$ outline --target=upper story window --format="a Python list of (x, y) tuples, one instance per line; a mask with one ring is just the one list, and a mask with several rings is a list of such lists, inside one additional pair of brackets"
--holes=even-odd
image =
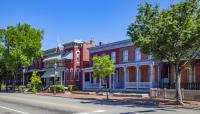
[(77, 62), (80, 62), (80, 51), (76, 51), (76, 54)]
[(141, 53), (139, 48), (136, 48), (135, 51), (135, 61), (140, 61), (141, 59)]
[(128, 50), (124, 50), (123, 53), (123, 62), (128, 62)]
[(80, 70), (78, 68), (76, 71), (76, 80), (79, 81), (80, 79)]
[(111, 52), (111, 60), (114, 62), (112, 63), (116, 63), (116, 52)]

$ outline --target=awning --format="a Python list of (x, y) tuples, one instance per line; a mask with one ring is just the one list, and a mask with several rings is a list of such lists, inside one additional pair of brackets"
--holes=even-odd
[(57, 74), (56, 77), (60, 77), (59, 76), (57, 72), (54, 71), (56, 70), (47, 70), (42, 76), (42, 78), (48, 78), (55, 77), (55, 72)]
[(43, 61), (47, 61), (58, 60), (63, 60), (67, 59), (72, 60), (73, 58), (73, 52), (72, 51), (70, 52), (66, 52), (68, 51), (65, 52), (62, 54), (57, 55), (49, 57), (43, 60)]

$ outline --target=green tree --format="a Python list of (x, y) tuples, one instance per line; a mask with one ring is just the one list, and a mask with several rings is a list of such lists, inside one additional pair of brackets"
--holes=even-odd
[(144, 5), (140, 5), (138, 9), (138, 13), (136, 19), (136, 21), (131, 24), (128, 29), (128, 34), (136, 46), (141, 48), (142, 52), (153, 55), (154, 59), (159, 60), (167, 61), (175, 65), (176, 77), (176, 98), (177, 104), (183, 104), (181, 92), (180, 88), (181, 78), (181, 72), (185, 67), (185, 65), (193, 60), (198, 56), (198, 52), (200, 48), (200, 17), (199, 0), (185, 0), (173, 5), (166, 9), (160, 10), (158, 5), (154, 6), (152, 4), (146, 3)]
[(3, 63), (5, 63), (6, 69), (3, 70), (6, 70), (12, 74), (14, 81), (13, 79), (14, 83), (16, 78), (16, 74), (22, 72), (22, 66), (24, 66), (26, 67), (32, 64), (33, 60), (41, 55), (42, 53), (41, 48), (42, 46), (43, 32), (44, 34), (43, 30), (36, 29), (32, 27), (28, 24), (20, 24), (20, 23), (16, 26), (9, 26), (5, 29), (1, 29), (0, 32), (0, 42), (2, 39), (2, 43), (0, 45), (1, 57), (1, 61), (7, 61)]
[(42, 77), (38, 76), (36, 71), (33, 71), (32, 75), (30, 79), (31, 80), (30, 83), (32, 88), (32, 92), (35, 93), (38, 91), (38, 86), (42, 83), (41, 78)]
[(100, 57), (98, 56), (93, 58), (93, 64), (94, 62), (93, 70), (94, 76), (98, 76), (99, 78), (104, 80), (105, 81), (107, 92), (106, 90), (107, 98), (108, 100), (108, 86), (107, 88), (108, 83), (106, 79), (106, 77), (112, 74), (114, 74), (115, 66), (112, 61), (111, 59), (110, 61), (110, 56), (106, 55), (105, 57)]

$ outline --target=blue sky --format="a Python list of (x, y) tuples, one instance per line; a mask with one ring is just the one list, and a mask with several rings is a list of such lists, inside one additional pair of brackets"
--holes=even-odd
[(144, 3), (146, 1), (156, 4), (156, 3), (160, 4), (161, 8), (167, 8), (170, 4), (178, 2), (180, 0), (0, 0), (0, 28), (5, 28), (9, 25), (16, 25), (18, 22), (31, 24), (34, 28), (44, 29), (45, 33), (44, 36), (43, 45), (42, 49), (48, 49), (57, 46), (57, 40), (64, 42), (72, 41), (75, 39), (84, 41), (88, 41), (93, 37), (96, 41), (97, 44), (100, 41), (107, 43), (125, 39), (129, 38), (127, 37), (126, 31), (129, 24), (134, 21), (137, 13), (137, 8), (138, 4)]

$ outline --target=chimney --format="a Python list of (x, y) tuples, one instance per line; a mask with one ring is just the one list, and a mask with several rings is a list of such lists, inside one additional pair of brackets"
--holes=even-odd
[(103, 42), (99, 42), (99, 46), (101, 46), (105, 44)]

